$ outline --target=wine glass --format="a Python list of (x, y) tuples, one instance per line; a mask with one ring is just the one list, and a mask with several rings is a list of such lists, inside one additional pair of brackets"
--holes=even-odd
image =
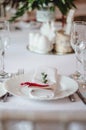
[(78, 81), (81, 82), (85, 87), (86, 85), (86, 22), (82, 21), (77, 21), (73, 23), (73, 28), (71, 34), (71, 44), (74, 49), (76, 57), (78, 61), (78, 63), (79, 61), (83, 70), (82, 74), (78, 77)]
[(78, 69), (78, 65), (79, 63), (77, 59), (77, 51), (76, 50), (78, 42), (78, 36), (76, 24), (78, 22), (73, 22), (72, 29), (71, 28), (71, 33), (70, 42), (73, 49), (75, 53), (76, 61), (76, 71), (72, 74), (71, 75), (72, 78), (78, 80), (78, 79), (80, 76), (81, 75)]
[(2, 52), (2, 58), (1, 65), (2, 63), (2, 68), (0, 72), (0, 78), (6, 78), (10, 76), (6, 71), (5, 73), (5, 67), (4, 60), (5, 54), (5, 50), (9, 47), (10, 43), (9, 30), (9, 22), (5, 20), (0, 20), (0, 49)]
[(78, 55), (77, 56), (78, 61), (81, 63), (83, 69), (83, 73), (82, 74), (79, 78), (79, 82), (84, 86), (82, 87), (86, 87), (86, 41), (82, 41), (78, 43), (80, 44), (77, 45), (77, 49), (76, 50)]

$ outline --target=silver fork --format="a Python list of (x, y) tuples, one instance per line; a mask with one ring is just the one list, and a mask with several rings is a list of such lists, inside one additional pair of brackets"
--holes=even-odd
[(72, 95), (68, 96), (68, 97), (71, 102), (75, 102), (76, 100), (76, 99), (73, 93)]
[(12, 96), (8, 91), (6, 94), (0, 97), (0, 101), (5, 102), (7, 102), (8, 98)]

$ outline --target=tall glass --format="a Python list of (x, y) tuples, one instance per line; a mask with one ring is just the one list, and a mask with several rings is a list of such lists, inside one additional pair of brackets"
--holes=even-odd
[(2, 52), (2, 62), (1, 62), (2, 64), (2, 68), (0, 72), (0, 78), (4, 78), (9, 76), (10, 75), (6, 72), (5, 71), (5, 65), (4, 60), (5, 54), (5, 50), (9, 47), (10, 43), (9, 30), (9, 22), (4, 20), (0, 20), (0, 49)]
[(78, 32), (77, 28), (76, 23), (77, 25), (77, 22), (73, 22), (73, 23), (71, 31), (71, 45), (75, 53), (75, 55), (76, 61), (75, 59), (76, 63), (76, 70), (72, 75), (71, 73), (71, 77), (77, 80), (78, 80), (78, 79), (80, 76), (80, 70), (79, 72), (78, 67), (79, 63), (77, 59), (77, 55), (78, 55), (76, 50), (78, 42), (78, 35), (77, 30)]
[(82, 74), (81, 75), (78, 80), (84, 84), (85, 86), (86, 84), (86, 22), (82, 21), (77, 21), (73, 23), (73, 25), (71, 33), (71, 44), (74, 49), (76, 57), (78, 61), (78, 63), (79, 61), (83, 70)]

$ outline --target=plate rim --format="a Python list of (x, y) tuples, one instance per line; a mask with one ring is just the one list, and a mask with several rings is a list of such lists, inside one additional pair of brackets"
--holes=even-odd
[[(7, 92), (7, 90), (5, 88), (5, 84), (0, 82), (0, 87), (3, 87), (4, 87), (5, 91), (3, 89), (4, 92), (2, 94), (0, 90), (0, 97), (4, 96)], [(2, 88), (0, 88), (0, 89), (1, 89)]]
[[(15, 79), (13, 80), (17, 79), (22, 76), (22, 74), (21, 75), (13, 77), (14, 78), (8, 79), (5, 83), (5, 89), (13, 95), (16, 96), (24, 98), (30, 100), (40, 100), (38, 101), (43, 100), (44, 101), (55, 100), (62, 99), (69, 96), (77, 91), (79, 86), (78, 87), (78, 83), (73, 79), (68, 76), (62, 75), (59, 74), (58, 77), (59, 75), (62, 79), (64, 77), (72, 81), (76, 84), (76, 90), (74, 90), (70, 93), (68, 95), (57, 97), (59, 96), (56, 96), (52, 98), (42, 99), (44, 98), (32, 98), (28, 95), (29, 96), (23, 95), (25, 94), (21, 92), (21, 95), (19, 95), (16, 93), (12, 91), (12, 88), (10, 92), (9, 88), (11, 88), (7, 85), (7, 81), (8, 82), (13, 79)], [(24, 73), (26, 74), (23, 74), (23, 76), (26, 75), (30, 74), (28, 73)], [(17, 87), (18, 87), (18, 86), (17, 85)], [(64, 89), (64, 91), (65, 91), (65, 90)], [(19, 90), (19, 92), (20, 92), (20, 91)]]

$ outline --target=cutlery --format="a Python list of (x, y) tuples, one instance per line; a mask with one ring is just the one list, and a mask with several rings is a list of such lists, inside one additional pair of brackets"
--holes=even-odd
[(2, 98), (3, 102), (7, 102), (9, 94), (8, 96), (8, 93), (6, 93), (3, 98), (3, 100)]
[(0, 97), (0, 101), (6, 102), (7, 101), (8, 93), (6, 93), (6, 94)]
[(84, 104), (86, 104), (86, 98), (84, 98), (79, 89), (76, 91), (77, 94)]
[(76, 100), (74, 94), (73, 94), (69, 96), (68, 97), (71, 102), (75, 102)]
[(6, 94), (0, 97), (0, 101), (7, 102), (8, 98), (9, 97), (13, 96), (11, 94), (7, 92)]

